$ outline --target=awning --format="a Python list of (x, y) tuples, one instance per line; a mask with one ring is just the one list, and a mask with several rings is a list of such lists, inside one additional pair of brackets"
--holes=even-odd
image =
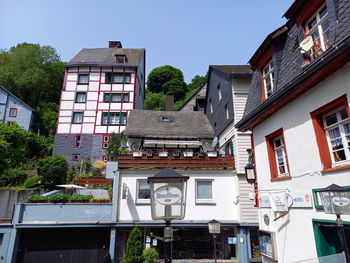
[(155, 140), (145, 139), (144, 141), (144, 145), (145, 147), (150, 146), (162, 144), (162, 145), (177, 146), (177, 145), (186, 146), (198, 147), (202, 145), (202, 142), (198, 141), (190, 140)]

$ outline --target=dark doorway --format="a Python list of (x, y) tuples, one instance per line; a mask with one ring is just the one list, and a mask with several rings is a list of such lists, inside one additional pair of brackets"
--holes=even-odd
[(24, 229), (21, 233), (21, 239), (17, 259), (17, 263), (85, 263), (108, 262), (109, 250), (110, 228), (58, 228), (54, 229)]

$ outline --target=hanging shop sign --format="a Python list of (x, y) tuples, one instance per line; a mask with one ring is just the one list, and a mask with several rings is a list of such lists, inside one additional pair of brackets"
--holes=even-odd
[[(311, 194), (307, 192), (300, 192), (298, 193), (293, 193), (287, 194), (287, 203), (288, 207), (301, 208), (313, 208)], [(259, 194), (259, 207), (262, 208), (271, 208), (271, 204), (269, 194)]]
[(280, 191), (282, 192), (275, 192), (269, 193), (270, 204), (273, 211), (277, 211), (281, 212), (288, 211), (288, 206), (287, 195), (285, 191)]
[(160, 187), (154, 191), (154, 195), (155, 201), (161, 204), (166, 205), (171, 205), (176, 203), (180, 200), (182, 196), (182, 192), (181, 191), (178, 187), (168, 185), (166, 186)]

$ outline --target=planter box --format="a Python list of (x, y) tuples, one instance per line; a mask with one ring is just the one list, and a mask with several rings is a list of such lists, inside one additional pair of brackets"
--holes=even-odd
[(193, 157), (193, 152), (183, 152), (185, 158), (186, 157)]
[(133, 152), (133, 157), (142, 157), (142, 152)]
[(151, 152), (147, 152), (146, 155), (148, 157), (152, 157), (153, 155), (153, 153)]
[(168, 157), (168, 152), (159, 152), (158, 155), (160, 157)]
[(172, 156), (175, 157), (180, 157), (180, 152), (173, 152)]
[(208, 157), (217, 157), (217, 152), (208, 152), (207, 155), (208, 153)]

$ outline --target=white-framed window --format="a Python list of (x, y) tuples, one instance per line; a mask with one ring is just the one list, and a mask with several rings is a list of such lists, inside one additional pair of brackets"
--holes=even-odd
[(263, 79), (264, 83), (265, 93), (266, 98), (270, 97), (272, 94), (274, 86), (273, 69), (273, 64), (272, 60), (264, 67), (263, 72)]
[(306, 24), (305, 31), (306, 29), (306, 35), (308, 36), (312, 36), (313, 42), (314, 44), (312, 49), (311, 50), (311, 59), (315, 59), (320, 55), (326, 50), (328, 49), (329, 45), (329, 28), (328, 13), (327, 6), (323, 5), (316, 13)]
[(218, 96), (218, 100), (221, 101), (222, 97), (221, 89), (220, 84), (217, 86)]
[(213, 108), (211, 99), (209, 100), (210, 114), (214, 113), (213, 112)]
[(196, 179), (195, 181), (196, 203), (199, 204), (214, 204), (213, 184), (214, 180), (212, 179)]
[(86, 92), (77, 92), (76, 95), (75, 102), (78, 103), (85, 103), (86, 101)]
[(88, 84), (89, 82), (89, 74), (79, 74), (78, 77), (78, 84)]
[(136, 196), (136, 203), (141, 204), (150, 204), (151, 193), (150, 186), (147, 181), (147, 179), (137, 179)]
[(226, 118), (228, 121), (229, 117), (229, 113), (228, 104), (225, 105)]
[(74, 124), (78, 123), (82, 123), (83, 121), (83, 112), (73, 112), (72, 123)]
[(348, 116), (347, 111), (345, 107), (343, 107), (325, 115), (323, 117), (324, 128), (326, 132), (326, 135), (333, 164), (334, 163), (340, 163), (345, 161), (350, 160), (350, 125)]
[(279, 136), (273, 140), (273, 144), (274, 148), (276, 162), (277, 168), (277, 176), (280, 177), (284, 177), (288, 175), (288, 170), (286, 154), (285, 147), (284, 143), (283, 136)]

